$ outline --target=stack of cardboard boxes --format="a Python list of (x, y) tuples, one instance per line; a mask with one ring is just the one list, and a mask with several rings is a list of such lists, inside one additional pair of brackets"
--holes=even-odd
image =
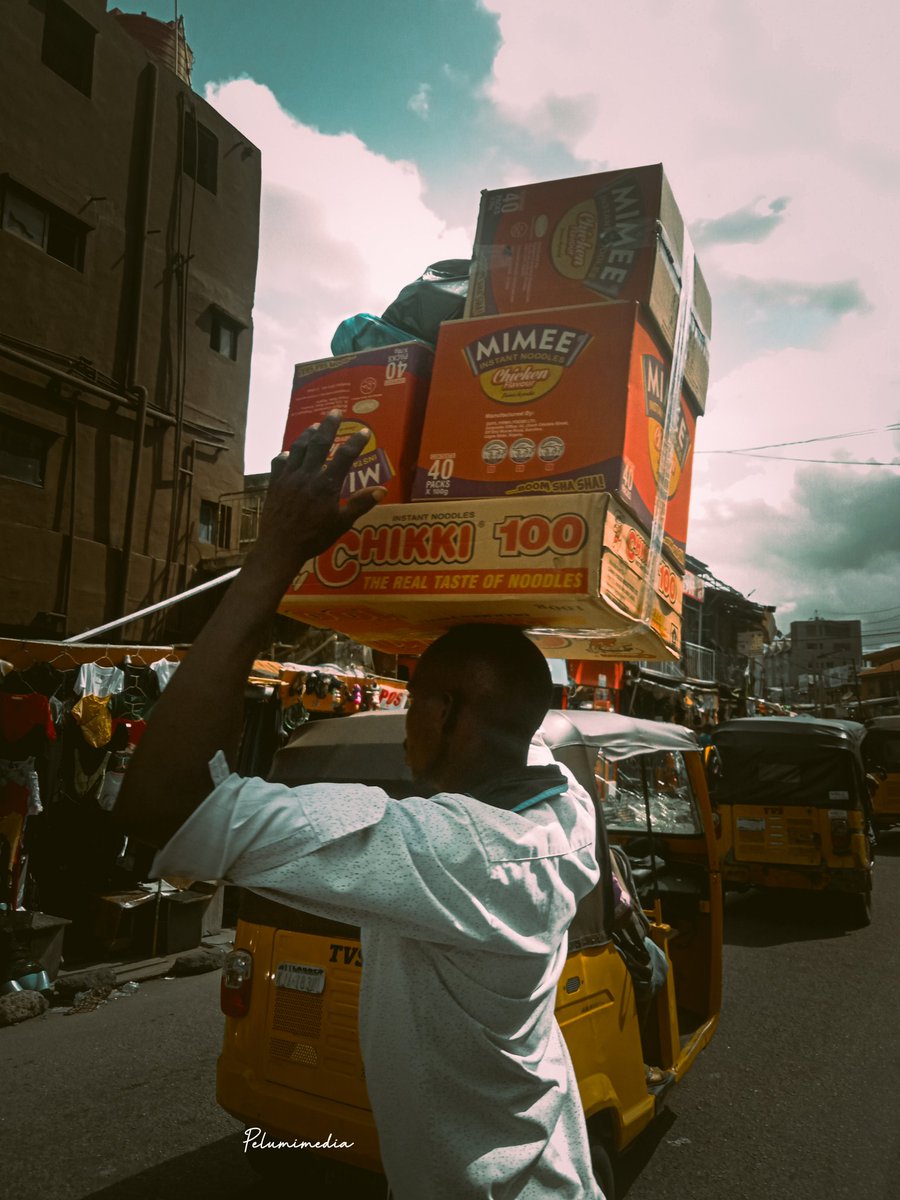
[[(460, 621), (485, 620), (526, 626), (549, 656), (652, 659), (678, 656), (680, 645), (681, 592), (696, 418), (704, 412), (712, 305), (694, 255), (684, 253), (686, 230), (660, 165), (483, 193), (464, 319), (441, 325), (429, 384), (430, 351), (419, 342), (298, 366), (285, 443), (330, 408), (342, 408), (344, 436), (365, 422), (373, 436), (353, 474), (351, 488), (385, 482), (389, 501), (369, 514), (331, 550), (308, 565), (284, 600), (282, 611), (387, 651), (418, 653), (441, 631)], [(671, 355), (683, 290), (693, 299), (678, 361)], [(674, 365), (679, 409), (666, 423), (666, 399)], [(657, 504), (661, 457), (669, 480), (664, 514)], [(687, 269), (692, 287), (682, 289), (681, 272)]]

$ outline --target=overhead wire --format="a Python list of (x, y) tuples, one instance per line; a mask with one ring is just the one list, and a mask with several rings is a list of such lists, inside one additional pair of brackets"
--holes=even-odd
[(887, 462), (868, 460), (838, 460), (832, 459), (828, 460), (790, 456), (781, 456), (755, 453), (747, 451), (730, 450), (728, 451), (708, 451), (704, 453), (717, 453), (786, 462), (816, 463), (826, 465), (856, 465), (872, 467), (891, 467), (896, 468), (900, 467), (900, 458), (891, 462)]
[(868, 610), (848, 612), (841, 612), (834, 610), (825, 610), (831, 614), (830, 617), (819, 613), (815, 619), (827, 620), (833, 617), (856, 617), (874, 615), (878, 613), (891, 613), (900, 612), (900, 606), (892, 606), (873, 610)]
[(839, 440), (844, 438), (869, 435), (875, 433), (900, 430), (900, 422), (869, 429), (828, 435), (821, 435), (816, 437), (771, 443), (729, 450), (698, 450), (694, 453), (741, 453), (799, 445), (809, 444), (829, 440)]

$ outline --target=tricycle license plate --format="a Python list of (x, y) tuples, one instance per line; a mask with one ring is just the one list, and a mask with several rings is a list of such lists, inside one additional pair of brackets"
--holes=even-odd
[(325, 984), (325, 969), (318, 965), (281, 963), (276, 970), (276, 987), (286, 988), (303, 992), (318, 994), (323, 992)]

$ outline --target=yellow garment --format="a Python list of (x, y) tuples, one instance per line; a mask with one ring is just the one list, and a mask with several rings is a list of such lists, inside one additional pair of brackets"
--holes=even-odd
[(9, 866), (15, 864), (19, 855), (19, 850), (25, 823), (25, 816), (17, 812), (11, 812), (0, 816), (0, 836), (6, 839), (10, 847), (10, 855)]
[(96, 748), (106, 745), (112, 737), (112, 720), (109, 710), (111, 696), (100, 697), (88, 694), (83, 696), (72, 708), (72, 715), (81, 727), (83, 735), (88, 743)]

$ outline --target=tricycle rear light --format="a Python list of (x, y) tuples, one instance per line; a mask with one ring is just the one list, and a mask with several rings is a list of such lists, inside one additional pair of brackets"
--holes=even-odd
[(835, 854), (849, 854), (851, 850), (851, 831), (848, 819), (844, 817), (832, 817), (830, 821), (832, 849)]
[(252, 982), (253, 958), (247, 950), (234, 950), (227, 955), (223, 966), (220, 987), (220, 1007), (225, 1016), (237, 1018), (245, 1016), (249, 1010)]

